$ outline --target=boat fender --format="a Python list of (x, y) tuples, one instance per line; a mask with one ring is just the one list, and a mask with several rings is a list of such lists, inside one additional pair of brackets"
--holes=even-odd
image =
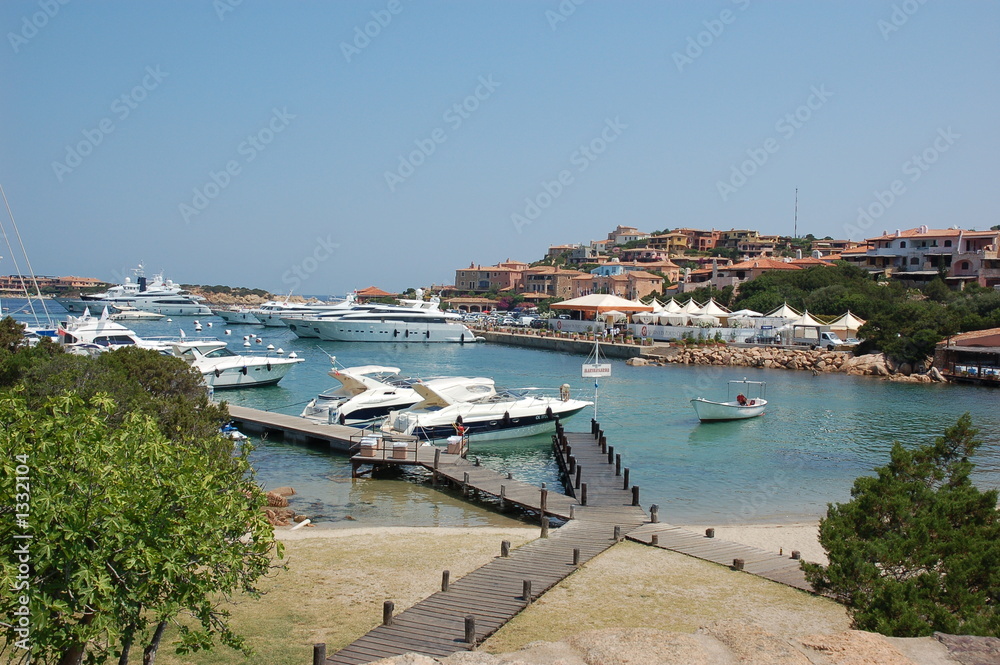
[(266, 365), (266, 368), (268, 372), (272, 371), (272, 366), (270, 362), (268, 361)]
[(455, 422), (459, 425), (463, 425), (464, 421), (462, 416), (461, 415), (457, 416), (457, 417)]
[(240, 373), (244, 375), (247, 375), (248, 371), (248, 368), (245, 366), (241, 368)]
[(502, 419), (502, 423), (506, 425), (510, 423), (510, 417), (509, 412), (505, 411), (505, 412)]
[(346, 415), (343, 413), (341, 413), (338, 418), (338, 421), (340, 425), (345, 425), (346, 421)]
[(214, 372), (216, 378), (219, 378), (221, 375), (221, 369), (220, 371), (217, 367)]
[(399, 331), (398, 333), (398, 329), (394, 329), (393, 334), (393, 338), (398, 337)]
[(552, 418), (553, 414), (551, 407), (552, 406), (550, 406), (546, 408), (546, 414), (547, 418)]

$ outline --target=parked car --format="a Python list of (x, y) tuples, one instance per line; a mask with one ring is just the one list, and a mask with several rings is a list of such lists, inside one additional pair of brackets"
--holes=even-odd
[(535, 319), (531, 320), (529, 326), (534, 329), (539, 329), (547, 327), (547, 321), (539, 318), (540, 319)]

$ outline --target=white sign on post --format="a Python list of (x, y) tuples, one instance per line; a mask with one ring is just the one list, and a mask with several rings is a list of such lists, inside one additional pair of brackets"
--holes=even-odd
[(611, 364), (582, 364), (582, 376), (585, 378), (611, 376)]

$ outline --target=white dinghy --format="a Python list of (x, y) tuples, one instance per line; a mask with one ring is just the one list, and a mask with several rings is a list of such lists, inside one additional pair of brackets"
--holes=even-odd
[(768, 401), (764, 399), (765, 391), (765, 382), (744, 380), (729, 381), (728, 386), (728, 400), (724, 402), (706, 400), (700, 397), (690, 400), (701, 422), (746, 419), (763, 415)]

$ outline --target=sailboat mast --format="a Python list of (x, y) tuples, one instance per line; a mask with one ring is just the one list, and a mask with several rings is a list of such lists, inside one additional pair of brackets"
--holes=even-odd
[[(50, 318), (36, 278), (23, 244), (20, 234), (4, 191), (2, 185), (0, 185), (0, 191), (7, 211), (10, 218), (13, 231), (20, 247), (21, 253), (24, 257), (29, 274), (34, 284), (35, 290), (40, 302), (47, 321)], [(5, 231), (3, 235), (10, 252), (11, 252), (11, 259), (14, 263), (15, 268), (18, 272), (21, 283), (28, 301), (28, 305), (33, 317), (37, 320), (37, 314), (35, 313), (30, 294), (18, 267), (15, 254)]]

